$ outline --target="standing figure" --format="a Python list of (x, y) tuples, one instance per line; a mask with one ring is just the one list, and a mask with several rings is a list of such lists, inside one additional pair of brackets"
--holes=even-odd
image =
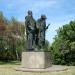
[(46, 16), (45, 15), (41, 15), (41, 18), (37, 20), (36, 24), (37, 32), (37, 41), (38, 39), (37, 45), (40, 47), (38, 48), (42, 48), (45, 44), (45, 32), (47, 28), (48, 30), (48, 25), (46, 28)]
[(29, 10), (28, 13), (29, 14), (25, 17), (25, 21), (26, 33), (26, 42), (27, 40), (26, 44), (27, 50), (31, 51), (32, 50), (34, 49), (35, 41), (35, 24), (36, 26), (35, 22), (36, 23), (33, 17), (32, 13), (33, 12)]

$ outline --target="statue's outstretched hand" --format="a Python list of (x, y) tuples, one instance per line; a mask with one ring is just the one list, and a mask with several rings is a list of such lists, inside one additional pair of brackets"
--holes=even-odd
[(49, 23), (47, 27), (46, 28), (47, 30), (50, 25)]

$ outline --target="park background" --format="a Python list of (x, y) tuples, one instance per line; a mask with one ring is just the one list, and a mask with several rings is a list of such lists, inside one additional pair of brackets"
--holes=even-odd
[[(70, 1), (64, 0), (40, 0), (42, 1), (38, 0), (39, 1), (31, 0), (26, 1), (24, 0), (18, 1), (18, 2), (14, 0), (13, 1), (7, 0), (0, 0), (0, 55), (1, 67), (2, 65), (2, 61), (4, 65), (7, 61), (9, 65), (9, 62), (16, 61), (20, 62), (21, 60), (21, 55), (22, 51), (25, 51), (25, 26), (24, 22), (27, 11), (30, 9), (33, 11), (33, 15), (36, 20), (40, 17), (41, 14), (45, 14), (47, 17), (47, 24), (50, 23), (52, 24), (46, 32), (46, 42), (45, 49), (46, 51), (50, 51), (52, 55), (51, 55), (53, 60), (53, 64), (58, 65), (64, 65), (73, 66), (75, 65), (75, 13), (75, 1), (73, 0), (68, 0)], [(72, 68), (73, 74), (75, 74), (73, 70), (74, 67)]]

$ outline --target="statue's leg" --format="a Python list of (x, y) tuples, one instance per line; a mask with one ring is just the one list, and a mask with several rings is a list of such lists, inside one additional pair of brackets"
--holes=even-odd
[(28, 36), (27, 44), (27, 48), (30, 52), (32, 49), (32, 35), (30, 33)]

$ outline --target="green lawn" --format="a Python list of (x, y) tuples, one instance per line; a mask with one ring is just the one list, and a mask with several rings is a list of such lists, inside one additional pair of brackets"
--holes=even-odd
[(67, 66), (68, 68), (69, 69), (65, 71), (53, 72), (41, 72), (43, 73), (37, 72), (25, 72), (19, 71), (15, 71), (14, 68), (18, 67), (20, 64), (20, 62), (14, 62), (6, 63), (0, 62), (0, 75), (75, 75), (75, 66)]

